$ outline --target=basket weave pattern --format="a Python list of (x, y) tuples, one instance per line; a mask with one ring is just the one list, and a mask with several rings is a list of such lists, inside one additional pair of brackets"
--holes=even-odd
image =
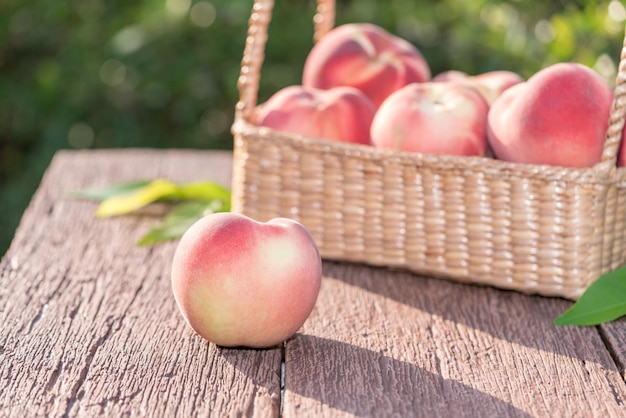
[[(257, 102), (259, 81), (273, 0), (256, 0), (251, 15), (239, 82), (240, 97), (232, 130), (234, 135), (233, 210), (262, 221), (282, 215), (299, 221), (311, 232), (324, 258), (397, 268), (468, 283), (483, 284), (524, 292), (577, 299), (590, 283), (602, 274), (626, 262), (626, 169), (616, 169), (615, 165), (626, 109), (626, 45), (623, 50), (616, 83), (615, 96), (602, 161), (592, 168), (579, 169), (510, 163), (487, 158), (426, 155), (391, 151), (283, 133), (256, 126), (251, 122)], [(321, 37), (334, 25), (334, 1), (318, 0), (318, 11), (314, 19), (316, 40)]]

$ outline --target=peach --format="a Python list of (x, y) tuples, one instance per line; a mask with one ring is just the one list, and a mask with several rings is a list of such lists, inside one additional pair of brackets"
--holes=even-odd
[(463, 82), (469, 80), (472, 76), (465, 72), (457, 70), (448, 70), (438, 74), (433, 77), (431, 81), (436, 82), (461, 81)]
[(428, 82), (426, 83), (414, 83), (404, 87), (394, 93), (382, 104), (374, 118), (371, 131), (372, 143), (375, 147), (413, 152), (470, 156), (483, 156), (487, 154), (486, 125), (488, 106), (481, 94), (474, 89), (463, 84), (450, 82)]
[(487, 72), (473, 76), (472, 79), (475, 84), (490, 105), (505, 91), (511, 87), (526, 81), (520, 75), (511, 71), (500, 70)]
[(359, 144), (370, 145), (370, 126), (375, 112), (375, 108), (368, 98), (356, 88), (348, 87), (338, 87), (326, 90), (296, 86), (290, 86), (280, 90), (257, 109), (256, 124), (260, 126), (265, 126), (276, 130), (305, 136)]
[(610, 85), (597, 73), (588, 67), (575, 63), (558, 63), (545, 68), (533, 75), (524, 83), (517, 84), (504, 92), (493, 104), (488, 115), (488, 139), (495, 156), (501, 160), (523, 163), (553, 165), (567, 167), (589, 167), (599, 162), (601, 157), (613, 94)]
[(326, 89), (339, 86), (352, 86), (364, 92), (377, 107), (393, 92), (410, 83), (429, 81), (431, 76), (430, 68), (422, 54), (414, 45), (376, 25), (365, 23), (352, 23), (339, 26), (330, 31), (316, 43), (308, 55), (303, 70), (303, 86)]
[(296, 221), (284, 218), (276, 218), (263, 223), (237, 213), (215, 213), (204, 217), (191, 226), (182, 237), (176, 249), (172, 264), (171, 281), (174, 296), (179, 309), (186, 321), (197, 334), (209, 341), (221, 346), (263, 348), (277, 345), (294, 335), (311, 313), (319, 292), (322, 274), (321, 258), (316, 244), (306, 229)]
[(437, 75), (432, 79), (437, 82), (444, 81), (451, 81), (465, 83), (477, 89), (483, 96), (489, 105), (493, 104), (496, 98), (500, 96), (504, 91), (511, 87), (524, 81), (520, 75), (514, 72), (505, 70), (495, 70), (472, 76), (464, 72), (455, 70), (448, 70)]

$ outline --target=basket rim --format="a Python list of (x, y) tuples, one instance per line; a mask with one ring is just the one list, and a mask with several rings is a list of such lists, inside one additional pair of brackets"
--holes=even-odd
[[(463, 156), (421, 153), (382, 149), (367, 145), (347, 143), (323, 138), (314, 138), (288, 133), (257, 125), (242, 118), (236, 118), (231, 129), (237, 142), (237, 135), (245, 136), (248, 140), (254, 138), (265, 138), (281, 146), (291, 147), (322, 154), (356, 158), (377, 163), (383, 166), (397, 164), (425, 168), (429, 167), (454, 171), (460, 173), (471, 173), (494, 177), (523, 179), (573, 183), (581, 185), (599, 185), (622, 184), (626, 181), (626, 167), (621, 167), (611, 170), (605, 166), (611, 165), (611, 161), (600, 162), (593, 166), (580, 168), (549, 165), (509, 162), (486, 156)], [(607, 176), (607, 170), (611, 171), (612, 175)]]

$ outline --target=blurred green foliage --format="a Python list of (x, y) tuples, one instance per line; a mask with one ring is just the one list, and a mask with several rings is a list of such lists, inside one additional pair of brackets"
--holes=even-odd
[[(135, 147), (228, 149), (232, 146), (230, 127), (238, 94), (236, 84), (252, 0), (143, 0), (132, 2), (117, 0), (5, 0), (0, 3), (0, 215), (0, 256), (6, 251), (20, 217), (56, 149)], [(410, 0), (337, 0), (337, 23), (366, 21), (378, 24), (416, 44), (429, 61), (433, 74), (452, 68), (474, 74), (497, 69), (510, 69), (526, 77), (557, 61), (577, 61), (594, 68), (613, 83), (623, 39), (626, 9), (619, 0), (566, 1), (562, 0), (441, 0), (433, 3)], [(261, 102), (282, 86), (299, 83), (303, 63), (312, 42), (313, 0), (276, 0), (260, 87)]]

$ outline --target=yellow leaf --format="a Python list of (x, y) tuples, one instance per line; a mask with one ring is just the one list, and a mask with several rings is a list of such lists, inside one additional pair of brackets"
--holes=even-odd
[(96, 214), (97, 218), (102, 218), (127, 214), (133, 211), (148, 205), (158, 200), (173, 194), (177, 193), (178, 186), (170, 181), (159, 179), (153, 181), (146, 186), (132, 193), (113, 197), (105, 200), (99, 205)]

